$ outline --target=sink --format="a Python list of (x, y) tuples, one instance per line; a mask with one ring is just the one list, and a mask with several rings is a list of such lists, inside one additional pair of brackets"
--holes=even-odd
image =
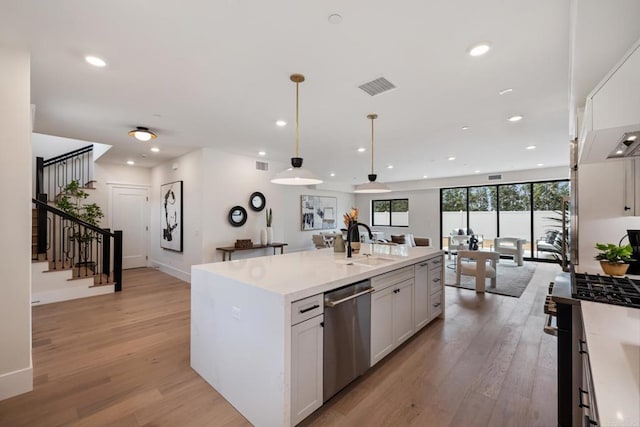
[(371, 267), (382, 265), (393, 261), (395, 259), (375, 256), (366, 257), (364, 256), (355, 256), (355, 257), (336, 260), (336, 262), (341, 264)]

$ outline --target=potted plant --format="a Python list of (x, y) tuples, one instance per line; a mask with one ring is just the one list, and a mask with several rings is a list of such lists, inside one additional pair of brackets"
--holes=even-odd
[(634, 261), (634, 260), (631, 256), (633, 252), (631, 245), (622, 246), (610, 243), (596, 243), (595, 248), (601, 251), (596, 255), (595, 259), (600, 261), (600, 264), (605, 274), (613, 276), (621, 276), (625, 274), (629, 266), (629, 262)]

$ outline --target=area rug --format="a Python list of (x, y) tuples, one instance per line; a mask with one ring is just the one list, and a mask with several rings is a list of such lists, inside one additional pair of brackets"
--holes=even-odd
[[(489, 279), (486, 280), (485, 292), (515, 297), (520, 297), (529, 283), (535, 271), (535, 264), (526, 262), (521, 267), (509, 260), (501, 260), (497, 266), (497, 279), (495, 288), (491, 288)], [(460, 285), (456, 285), (456, 273), (453, 268), (456, 264), (448, 265), (445, 269), (445, 284), (449, 286), (475, 290), (475, 277), (462, 275)]]

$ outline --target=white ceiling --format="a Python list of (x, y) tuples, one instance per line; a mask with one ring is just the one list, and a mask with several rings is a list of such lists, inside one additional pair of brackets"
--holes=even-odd
[[(370, 147), (370, 124), (365, 115), (376, 112), (376, 171), (383, 182), (443, 177), (536, 168), (538, 162), (550, 167), (568, 164), (570, 3), (562, 0), (515, 1), (483, 0), (336, 1), (234, 0), (180, 2), (139, 0), (41, 2), (36, 0), (0, 0), (0, 43), (28, 47), (32, 52), (32, 102), (37, 105), (35, 132), (114, 145), (104, 158), (119, 163), (133, 156), (139, 165), (149, 166), (201, 146), (257, 157), (259, 149), (268, 152), (266, 159), (286, 162), (295, 152), (295, 86), (289, 79), (290, 73), (303, 73), (307, 79), (300, 87), (300, 146), (305, 165), (329, 182), (364, 183), (370, 167), (370, 152), (356, 153), (356, 147)], [(382, 75), (395, 84), (398, 89), (372, 98), (356, 87)], [(148, 153), (149, 144), (135, 142), (126, 133), (136, 126), (148, 126), (160, 136), (152, 143), (162, 150), (159, 154)], [(475, 43), (489, 40), (493, 49), (484, 57), (472, 58), (466, 52)], [(86, 54), (101, 56), (109, 64), (101, 70), (83, 62)], [(327, 17), (336, 12), (344, 18), (340, 24), (330, 24)], [(517, 113), (526, 118), (513, 124), (505, 119)], [(284, 129), (274, 126), (277, 118), (290, 122)], [(499, 97), (497, 91), (513, 87), (513, 93)], [(528, 145), (537, 145), (537, 150), (524, 150)]]

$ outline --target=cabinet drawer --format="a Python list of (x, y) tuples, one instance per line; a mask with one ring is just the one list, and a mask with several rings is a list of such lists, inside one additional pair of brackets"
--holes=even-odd
[(323, 313), (324, 307), (324, 297), (323, 293), (300, 300), (291, 303), (291, 325), (294, 325)]
[(441, 268), (443, 264), (443, 256), (439, 256), (428, 260), (429, 268), (431, 270), (438, 268)]
[(431, 296), (431, 318), (434, 318), (438, 316), (443, 312), (443, 308), (442, 303), (443, 305), (442, 296), (442, 292), (439, 292), (432, 295)]
[(437, 292), (441, 292), (443, 284), (442, 277), (442, 267), (437, 268), (432, 270), (431, 269), (429, 279), (430, 293), (433, 294)]
[(387, 287), (398, 283), (408, 279), (413, 279), (414, 275), (414, 265), (405, 267), (371, 278), (371, 284), (373, 288), (377, 291), (381, 290)]

